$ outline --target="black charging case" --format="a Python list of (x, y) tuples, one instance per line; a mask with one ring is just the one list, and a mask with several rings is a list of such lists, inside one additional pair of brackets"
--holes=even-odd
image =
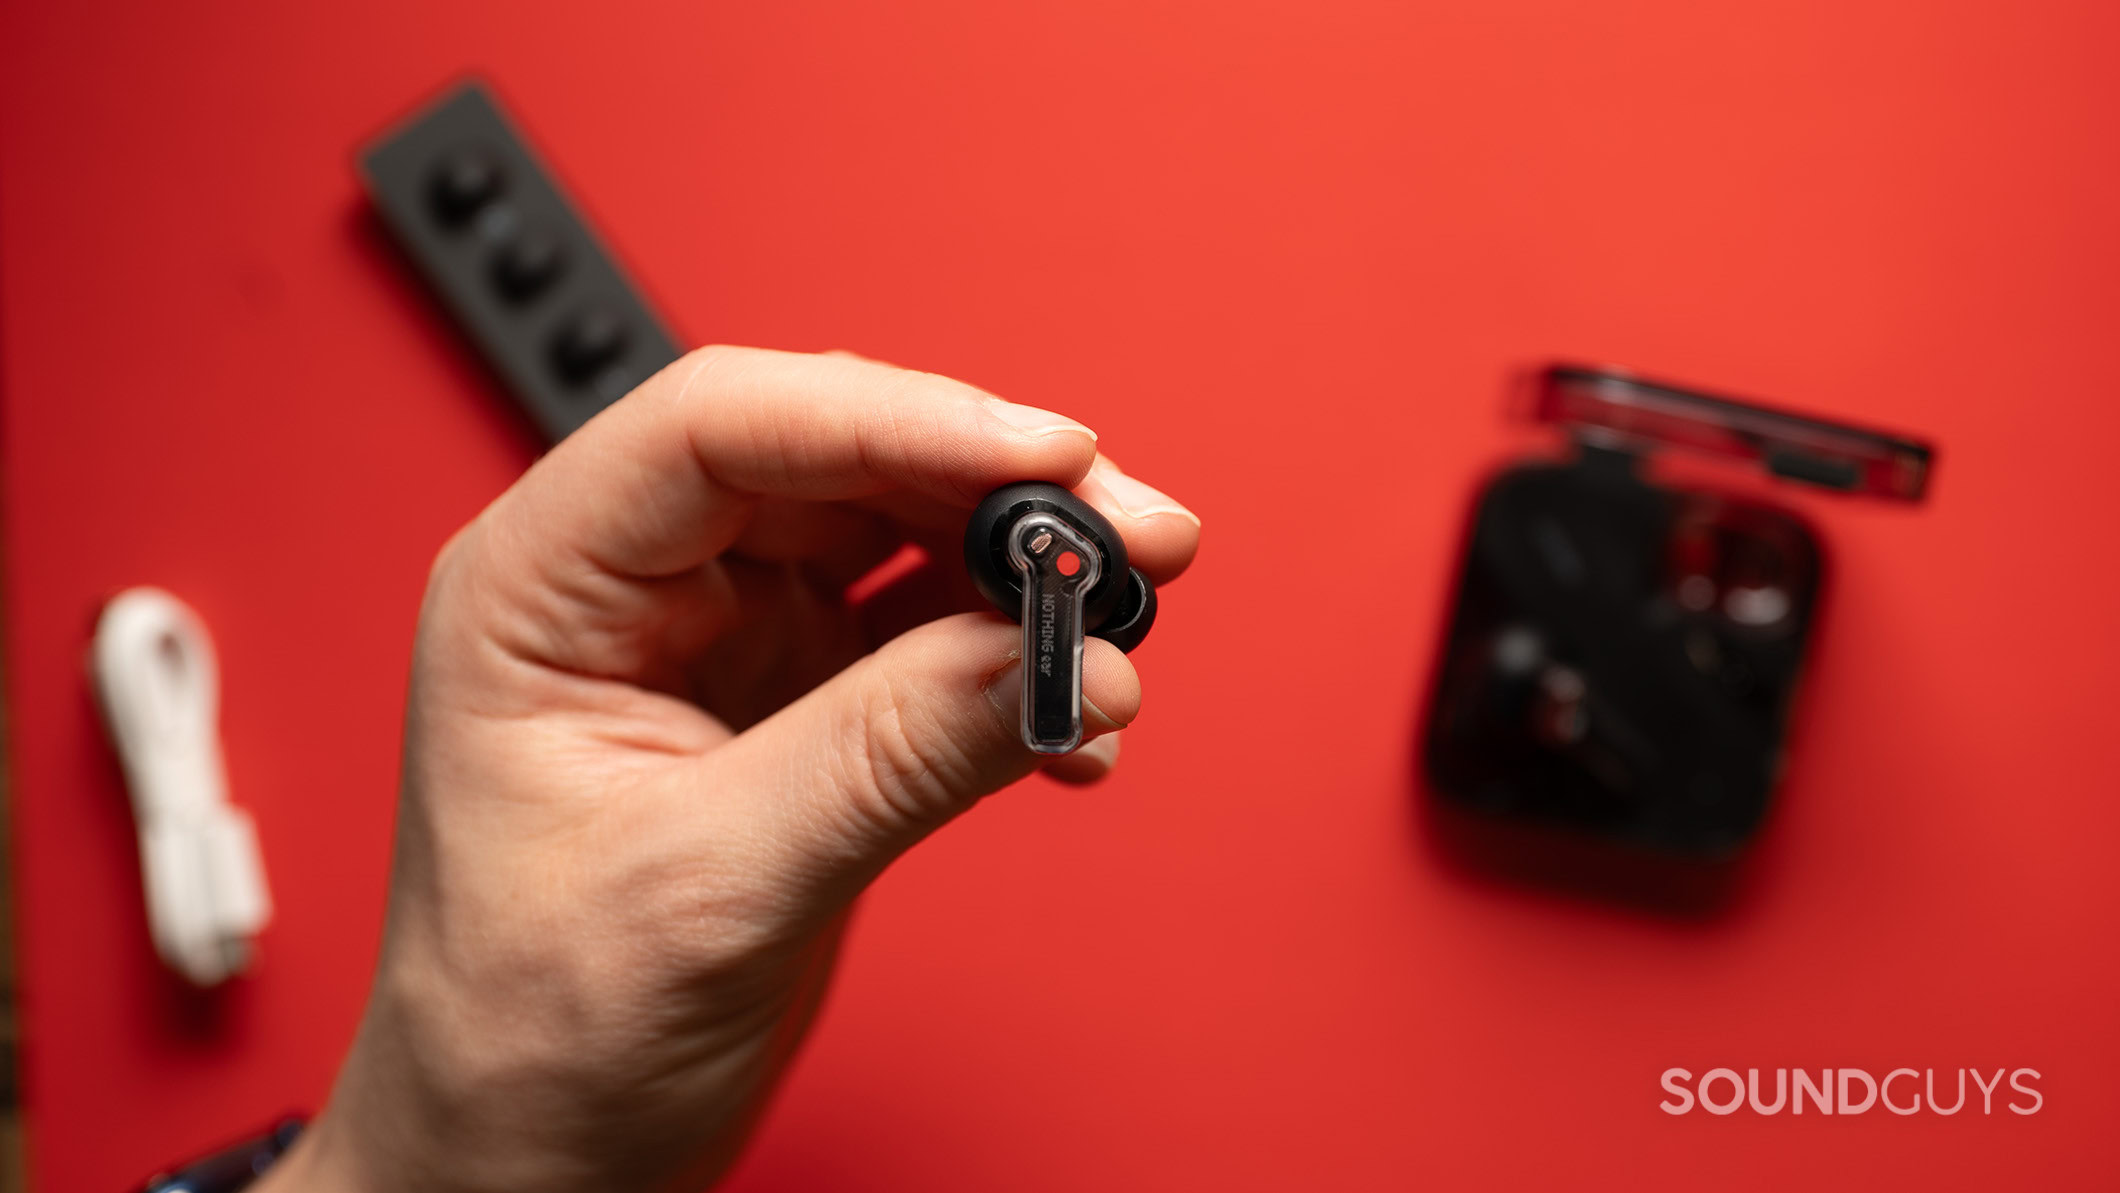
[(1601, 369), (1558, 365), (1530, 381), (1536, 417), (1569, 431), (1570, 449), (1560, 458), (1522, 462), (1495, 475), (1477, 497), (1421, 750), (1434, 797), (1477, 819), (1533, 825), (1670, 857), (1715, 860), (1735, 856), (1760, 828), (1781, 771), (1784, 741), (1819, 603), (1825, 553), (1811, 523), (1774, 500), (1656, 480), (1647, 464), (1658, 451), (1693, 451), (1751, 465), (1790, 483), (1904, 501), (1921, 500), (1933, 465), (1928, 445)]

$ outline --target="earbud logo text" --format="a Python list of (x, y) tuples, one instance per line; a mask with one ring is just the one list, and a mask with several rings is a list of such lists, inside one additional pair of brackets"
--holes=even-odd
[(1051, 595), (1042, 595), (1039, 625), (1039, 673), (1050, 678), (1053, 668), (1053, 656), (1055, 641), (1057, 598)]

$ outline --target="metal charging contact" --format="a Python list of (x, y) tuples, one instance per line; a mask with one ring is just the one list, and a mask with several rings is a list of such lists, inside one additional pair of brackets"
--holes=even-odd
[(1007, 556), (1022, 588), (1022, 733), (1025, 744), (1036, 753), (1065, 754), (1081, 745), (1081, 685), (1085, 630), (1085, 597), (1102, 576), (1103, 560), (1089, 538), (1057, 515), (1041, 511), (1024, 514), (1011, 525), (1006, 536)]

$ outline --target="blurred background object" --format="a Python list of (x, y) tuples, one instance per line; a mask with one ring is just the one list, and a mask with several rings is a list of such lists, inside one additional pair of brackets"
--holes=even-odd
[[(0, 524), (23, 1068), (34, 1189), (104, 1192), (322, 1098), (362, 1006), (380, 925), (411, 629), (434, 550), (519, 474), (541, 446), (408, 272), (361, 192), (354, 155), (467, 71), (487, 78), (684, 342), (847, 350), (942, 372), (1092, 424), (1114, 455), (1204, 516), (1206, 548), (1138, 659), (1148, 698), (1113, 784), (1090, 795), (1034, 783), (986, 805), (892, 869), (861, 910), (830, 1005), (731, 1190), (1568, 1187), (1608, 1184), (2079, 1187), (2110, 1182), (2114, 1149), (2120, 759), (2107, 745), (2120, 632), (2098, 597), (2120, 588), (2110, 338), (2120, 306), (2120, 7), (2083, 1), (1813, 0), (1745, 7), (1664, 0), (1197, 4), (1159, 0), (549, 4), (470, 0), (174, 5), (86, 0), (0, 5)], [(1712, 918), (1663, 916), (1480, 874), (1436, 848), (1416, 756), (1472, 493), (1533, 436), (1495, 416), (1507, 376), (1546, 359), (1614, 360), (1848, 422), (1920, 431), (1949, 455), (1918, 517), (1876, 502), (1813, 503), (1836, 560), (1779, 791), (1743, 883)], [(80, 665), (96, 608), (142, 581), (180, 592), (220, 634), (226, 762), (272, 860), (276, 917), (253, 973), (203, 997), (163, 971), (148, 939), (130, 813)], [(1673, 1118), (1656, 1110), (1665, 1067), (2030, 1065), (2048, 1075), (2037, 1117)], [(1266, 561), (1331, 578), (1330, 601), (1289, 633), (1245, 600)]]
[(220, 739), (220, 675), (211, 635), (196, 614), (171, 594), (151, 587), (134, 587), (113, 596), (99, 615), (88, 661), (111, 744), (124, 773), (136, 823), (147, 916), (156, 951), (166, 965), (196, 986), (212, 987), (250, 968), (256, 939), (271, 917), (271, 905), (254, 826), (247, 813), (230, 801)]
[[(1785, 765), (1786, 736), (1811, 638), (1828, 548), (1796, 505), (1803, 491), (1919, 502), (1931, 480), (1934, 453), (1928, 445), (1605, 369), (1553, 364), (1524, 379), (1532, 415), (1566, 436), (1562, 449), (1514, 461), (1490, 479), (1477, 496), (1425, 734), (1426, 771), (1446, 802), (1436, 826), (1488, 856), (1542, 880), (1561, 879), (1539, 841), (1512, 840), (1512, 828), (1536, 838), (1552, 832), (1609, 845), (1608, 869), (1637, 880), (1673, 864), (1702, 878), (1681, 884), (1677, 909), (1696, 913), (1709, 876), (1728, 877), (1765, 818)], [(1662, 476), (1674, 455), (1725, 466), (1715, 482), (1672, 483)], [(1445, 825), (1449, 813), (1464, 813), (1485, 825)]]
[(461, 81), (362, 149), (359, 169), (370, 198), (406, 258), (493, 376), (545, 437), (555, 442), (675, 359), (680, 351), (665, 326), (486, 86), (476, 79)]

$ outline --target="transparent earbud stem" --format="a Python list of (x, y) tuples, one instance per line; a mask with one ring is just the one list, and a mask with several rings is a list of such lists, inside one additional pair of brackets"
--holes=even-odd
[(1033, 752), (1062, 755), (1079, 747), (1082, 738), (1081, 689), (1086, 597), (1102, 575), (1102, 559), (1089, 539), (1062, 519), (1046, 511), (1025, 514), (1009, 527), (1006, 553), (1022, 588), (1023, 688), (1021, 729), (1024, 742)]

